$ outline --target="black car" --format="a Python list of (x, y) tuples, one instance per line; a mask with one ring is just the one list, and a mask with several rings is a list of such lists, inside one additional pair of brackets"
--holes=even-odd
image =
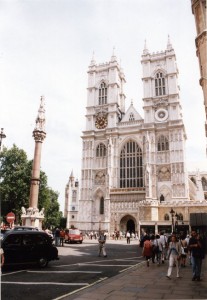
[(58, 251), (56, 247), (52, 245), (51, 239), (45, 232), (37, 231), (28, 231), (24, 230), (18, 231), (13, 230), (4, 235), (1, 246), (4, 251), (5, 261), (5, 265), (15, 264), (30, 263), (37, 263), (41, 267), (46, 267), (49, 261), (54, 260), (58, 260)]

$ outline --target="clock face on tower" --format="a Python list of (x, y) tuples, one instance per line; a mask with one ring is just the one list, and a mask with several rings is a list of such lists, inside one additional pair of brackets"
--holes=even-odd
[(105, 115), (101, 115), (103, 116), (98, 115), (96, 118), (95, 125), (97, 129), (104, 129), (107, 125), (108, 121), (107, 123), (107, 116)]
[(155, 113), (155, 117), (157, 121), (162, 122), (167, 120), (168, 118), (168, 111), (166, 109), (160, 108), (162, 109), (158, 109)]

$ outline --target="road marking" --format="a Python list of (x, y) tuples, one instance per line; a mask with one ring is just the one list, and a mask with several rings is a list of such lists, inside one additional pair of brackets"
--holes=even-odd
[(93, 274), (99, 274), (103, 272), (100, 271), (26, 271), (29, 273), (82, 273), (91, 274), (95, 273)]
[(15, 274), (27, 271), (25, 270), (22, 270), (18, 271), (8, 273), (2, 274), (0, 275), (3, 276)]
[(69, 293), (63, 295), (59, 297), (52, 299), (53, 300), (59, 300), (71, 295), (72, 295), (80, 291), (88, 288), (107, 279), (109, 278), (107, 277), (103, 278), (102, 278), (97, 281), (96, 281), (93, 283), (89, 284), (89, 285), (73, 291)]
[(119, 271), (119, 273), (122, 273), (126, 271), (135, 267), (140, 266), (146, 263), (145, 261), (141, 262), (140, 262), (134, 265), (132, 265), (125, 269)]
[[(99, 266), (110, 267), (127, 267), (130, 265), (114, 265), (110, 264), (112, 265), (98, 264), (90, 264), (90, 266), (97, 266), (101, 267)], [(89, 266), (89, 264), (85, 263), (87, 264), (83, 263), (79, 263), (78, 265), (82, 266), (86, 265)]]
[(76, 286), (89, 286), (89, 284), (87, 283), (69, 283), (53, 282), (17, 282), (3, 281), (0, 283), (9, 284), (26, 285), (59, 285)]

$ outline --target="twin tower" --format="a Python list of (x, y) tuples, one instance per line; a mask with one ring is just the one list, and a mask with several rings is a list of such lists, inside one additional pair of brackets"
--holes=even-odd
[(71, 173), (66, 189), (65, 214), (67, 218), (67, 227), (74, 226), (79, 228), (83, 231), (97, 231), (102, 230), (110, 232), (117, 230), (124, 231), (128, 230), (140, 232), (142, 226), (150, 226), (156, 230), (161, 226), (171, 226), (168, 216), (171, 206), (176, 207), (187, 218), (186, 202), (190, 201), (189, 197), (188, 178), (185, 160), (185, 147), (186, 135), (181, 110), (181, 104), (179, 96), (178, 71), (175, 52), (168, 38), (166, 50), (150, 54), (145, 44), (141, 60), (142, 67), (143, 97), (143, 118), (132, 103), (126, 110), (125, 105), (126, 96), (124, 92), (125, 76), (114, 53), (108, 63), (98, 64), (92, 59), (88, 71), (88, 80), (85, 129), (82, 136), (82, 168), (80, 185)]

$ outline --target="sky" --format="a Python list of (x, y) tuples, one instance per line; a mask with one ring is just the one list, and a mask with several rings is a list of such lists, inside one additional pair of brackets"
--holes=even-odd
[(205, 118), (203, 94), (199, 82), (199, 67), (195, 44), (196, 30), (194, 16), (191, 12), (191, 0), (0, 0), (0, 7), (0, 121), (0, 127), (4, 129), (6, 137), (3, 141), (3, 145), (10, 149), (14, 143), (21, 149), (25, 150), (29, 159), (33, 159), (34, 151), (34, 140), (32, 136), (39, 107), (41, 95), (45, 96), (46, 124), (46, 130), (47, 136), (42, 146), (41, 170), (45, 172), (48, 178), (48, 185), (54, 190), (59, 192), (60, 209), (64, 210), (64, 198), (65, 188), (72, 170), (75, 177), (80, 180), (82, 145), (81, 136), (85, 126), (85, 119), (87, 95), (87, 70), (93, 55), (97, 64), (110, 61), (114, 49), (116, 56), (124, 71), (126, 79), (125, 92), (127, 109), (133, 99), (134, 108), (143, 116), (143, 98), (141, 58), (145, 42), (150, 53), (165, 50), (167, 46), (168, 34), (176, 55), (179, 72), (180, 99), (187, 136), (186, 151), (186, 158), (188, 171), (207, 171), (206, 146), (204, 127)]

